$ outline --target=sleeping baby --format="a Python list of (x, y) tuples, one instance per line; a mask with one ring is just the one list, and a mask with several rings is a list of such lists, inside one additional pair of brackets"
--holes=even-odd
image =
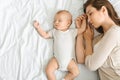
[[(81, 28), (71, 28), (70, 30), (70, 27), (72, 23), (72, 16), (70, 12), (66, 10), (62, 10), (58, 11), (55, 15), (53, 24), (54, 26), (54, 28), (53, 29), (47, 32), (46, 32), (42, 29), (37, 21), (33, 21), (35, 22), (33, 24), (38, 33), (42, 36), (41, 37), (48, 39), (49, 38), (53, 38), (54, 40), (54, 55), (50, 60), (47, 65), (46, 69), (46, 73), (48, 80), (56, 80), (55, 73), (54, 75), (55, 70), (68, 71), (68, 72), (63, 79), (64, 80), (72, 80), (77, 76), (79, 75), (79, 71), (78, 66), (76, 62), (75, 55), (75, 44), (76, 36), (79, 34), (83, 33), (85, 29), (84, 25), (83, 27), (82, 25)], [(85, 22), (85, 19), (82, 21)]]

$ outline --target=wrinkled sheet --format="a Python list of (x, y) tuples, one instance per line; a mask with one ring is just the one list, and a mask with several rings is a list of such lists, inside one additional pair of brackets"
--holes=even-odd
[[(54, 15), (58, 10), (64, 9), (68, 10), (72, 13), (73, 17), (73, 23), (71, 27), (75, 27), (74, 23), (74, 19), (79, 15), (83, 13), (83, 8), (82, 6), (84, 1), (82, 0), (35, 0), (0, 0), (0, 80), (47, 80), (45, 72), (45, 69), (46, 65), (51, 57), (53, 56), (53, 40), (51, 39), (44, 39), (41, 37), (39, 35), (36, 31), (33, 26), (33, 22), (34, 20), (38, 20), (40, 23), (43, 29), (47, 31), (48, 30), (54, 27), (53, 26), (52, 24)], [(74, 80), (98, 80), (98, 77), (97, 72), (92, 72), (87, 69), (83, 64), (78, 64), (80, 71), (80, 75)], [(61, 80), (62, 78), (66, 73), (66, 72), (57, 71), (55, 72), (57, 79), (57, 80)]]

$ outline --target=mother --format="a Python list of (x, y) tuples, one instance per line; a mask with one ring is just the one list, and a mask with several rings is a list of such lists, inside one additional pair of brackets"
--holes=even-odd
[[(85, 35), (81, 35), (81, 33), (77, 38), (77, 44), (76, 46), (77, 60), (80, 64), (81, 63), (85, 62), (85, 64), (89, 69), (93, 71), (98, 70), (99, 74), (101, 80), (120, 80), (120, 19), (115, 11), (113, 7), (108, 0), (87, 0), (87, 1), (84, 5), (84, 10), (88, 18), (88, 22), (96, 29), (103, 34), (102, 38), (93, 46), (93, 30), (88, 25), (86, 30), (83, 34)], [(80, 22), (76, 22), (77, 27), (79, 27), (82, 23), (80, 25)], [(83, 37), (85, 40), (85, 45), (84, 45), (80, 42), (83, 41)], [(80, 16), (78, 20), (84, 19), (83, 16), (84, 15)]]

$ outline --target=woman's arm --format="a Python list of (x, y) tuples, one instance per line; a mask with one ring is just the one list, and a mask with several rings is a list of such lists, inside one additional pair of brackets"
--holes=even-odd
[(82, 15), (77, 17), (75, 22), (76, 26), (78, 29), (78, 34), (76, 40), (76, 54), (77, 62), (80, 63), (84, 63), (85, 61), (84, 48), (83, 34), (84, 30), (85, 32), (86, 26), (86, 15), (84, 14)]
[(85, 32), (84, 32), (85, 46), (85, 57), (92, 54), (93, 52), (93, 42), (94, 32), (92, 28), (91, 28), (88, 24)]
[[(85, 61), (85, 57), (92, 54), (93, 52), (93, 31), (89, 28), (91, 27), (87, 27), (86, 31), (84, 33), (84, 39), (83, 38), (83, 34), (79, 34), (77, 37), (76, 42), (76, 52), (77, 62), (80, 63), (84, 63)], [(85, 39), (85, 41), (83, 40)]]
[(80, 63), (84, 63), (85, 61), (84, 48), (83, 39), (83, 35), (81, 34), (79, 34), (76, 39), (76, 54), (77, 62)]
[[(108, 57), (112, 52), (116, 46), (118, 41), (119, 41), (119, 36), (118, 35), (120, 34), (119, 31), (115, 30), (117, 29), (111, 29), (113, 30), (109, 30), (106, 34), (105, 32), (104, 38), (103, 36), (102, 38), (94, 47), (94, 51), (92, 53), (88, 52), (88, 54), (86, 50), (86, 53), (85, 64), (90, 70), (94, 71), (101, 67), (106, 61), (108, 58)], [(88, 43), (85, 45), (90, 45)], [(88, 55), (89, 54), (91, 55)]]

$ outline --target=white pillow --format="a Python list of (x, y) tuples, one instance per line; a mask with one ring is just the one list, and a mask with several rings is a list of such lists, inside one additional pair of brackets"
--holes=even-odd
[(120, 18), (120, 0), (109, 0), (113, 6), (117, 13)]

